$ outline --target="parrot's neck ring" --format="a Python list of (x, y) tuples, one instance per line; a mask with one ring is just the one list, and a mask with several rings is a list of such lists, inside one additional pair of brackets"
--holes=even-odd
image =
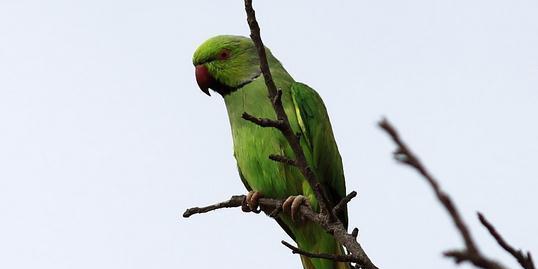
[(217, 82), (218, 83), (211, 88), (218, 93), (223, 97), (244, 87), (246, 85), (259, 78), (262, 72), (258, 72), (250, 79), (243, 82), (236, 86), (232, 87), (225, 85), (221, 83)]

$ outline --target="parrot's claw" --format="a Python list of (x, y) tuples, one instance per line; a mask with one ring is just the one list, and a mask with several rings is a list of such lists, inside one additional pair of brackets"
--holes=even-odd
[(284, 202), (282, 206), (283, 211), (290, 214), (293, 221), (296, 221), (296, 217), (300, 206), (303, 204), (310, 206), (308, 200), (305, 196), (301, 195), (296, 195), (298, 196), (291, 196), (287, 198)]
[(264, 196), (259, 192), (255, 191), (249, 191), (249, 192), (246, 196), (245, 202), (242, 206), (243, 211), (248, 212), (260, 213), (262, 211), (257, 207), (259, 207), (258, 200)]

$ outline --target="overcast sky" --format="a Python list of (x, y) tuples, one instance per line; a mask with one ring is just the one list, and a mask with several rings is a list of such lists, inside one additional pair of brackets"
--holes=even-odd
[[(179, 217), (185, 208), (214, 202), (245, 192), (236, 170), (229, 125), (223, 101), (217, 94), (207, 98), (196, 86), (191, 58), (196, 47), (207, 38), (219, 34), (249, 34), (242, 1), (72, 1), (0, 0), (0, 268), (81, 268), (167, 268), (300, 268), (300, 261), (279, 243), (288, 236), (270, 218), (230, 209), (185, 219)], [(344, 163), (348, 190), (357, 190), (360, 196), (350, 205), (350, 226), (360, 228), (360, 242), (379, 268), (455, 268), (450, 261), (441, 257), (441, 251), (464, 246), (451, 222), (423, 180), (413, 171), (391, 160), (392, 143), (375, 125), (386, 115), (455, 200), (484, 253), (515, 269), (517, 263), (500, 250), (475, 218), (475, 211), (481, 210), (514, 246), (538, 252), (538, 2), (534, 0), (477, 0), (281, 1), (254, 1), (265, 42), (296, 80), (309, 84), (321, 94), (327, 106)]]

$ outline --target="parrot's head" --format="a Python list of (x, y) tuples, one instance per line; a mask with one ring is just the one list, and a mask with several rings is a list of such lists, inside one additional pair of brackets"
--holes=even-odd
[(193, 63), (195, 67), (195, 74), (198, 85), (203, 92), (209, 95), (209, 88), (224, 96), (225, 95), (257, 78), (261, 73), (259, 66), (259, 60), (254, 44), (250, 38), (240, 36), (224, 35), (220, 35), (209, 39), (199, 46), (193, 56)]

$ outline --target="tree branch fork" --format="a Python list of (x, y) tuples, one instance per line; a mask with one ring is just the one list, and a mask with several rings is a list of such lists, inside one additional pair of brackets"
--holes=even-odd
[[(229, 199), (221, 202), (201, 207), (195, 207), (187, 209), (183, 214), (183, 218), (188, 218), (194, 215), (199, 214), (207, 213), (218, 209), (240, 207), (244, 208), (246, 203), (246, 195), (234, 195)], [(299, 207), (298, 212), (303, 219), (317, 224), (325, 228), (329, 233), (334, 234), (334, 232), (338, 231), (338, 227), (335, 223), (330, 221), (324, 213), (320, 213), (313, 211), (311, 207), (305, 204), (301, 204)], [(293, 246), (285, 241), (282, 241), (282, 244), (289, 248), (294, 254), (298, 254), (313, 258), (329, 259), (334, 261), (359, 263), (358, 257), (349, 254), (345, 255), (337, 255), (325, 253), (311, 253)], [(280, 214), (282, 214), (282, 207), (284, 200), (268, 198), (258, 198), (258, 204), (261, 210), (267, 213), (268, 216), (275, 218)], [(342, 210), (357, 194), (354, 190), (339, 202), (337, 206), (333, 208), (333, 211), (338, 212), (338, 210)], [(352, 240), (356, 240), (358, 229), (355, 229), (351, 235)], [(246, 212), (251, 210), (242, 210)], [(257, 213), (260, 211), (252, 211)]]

